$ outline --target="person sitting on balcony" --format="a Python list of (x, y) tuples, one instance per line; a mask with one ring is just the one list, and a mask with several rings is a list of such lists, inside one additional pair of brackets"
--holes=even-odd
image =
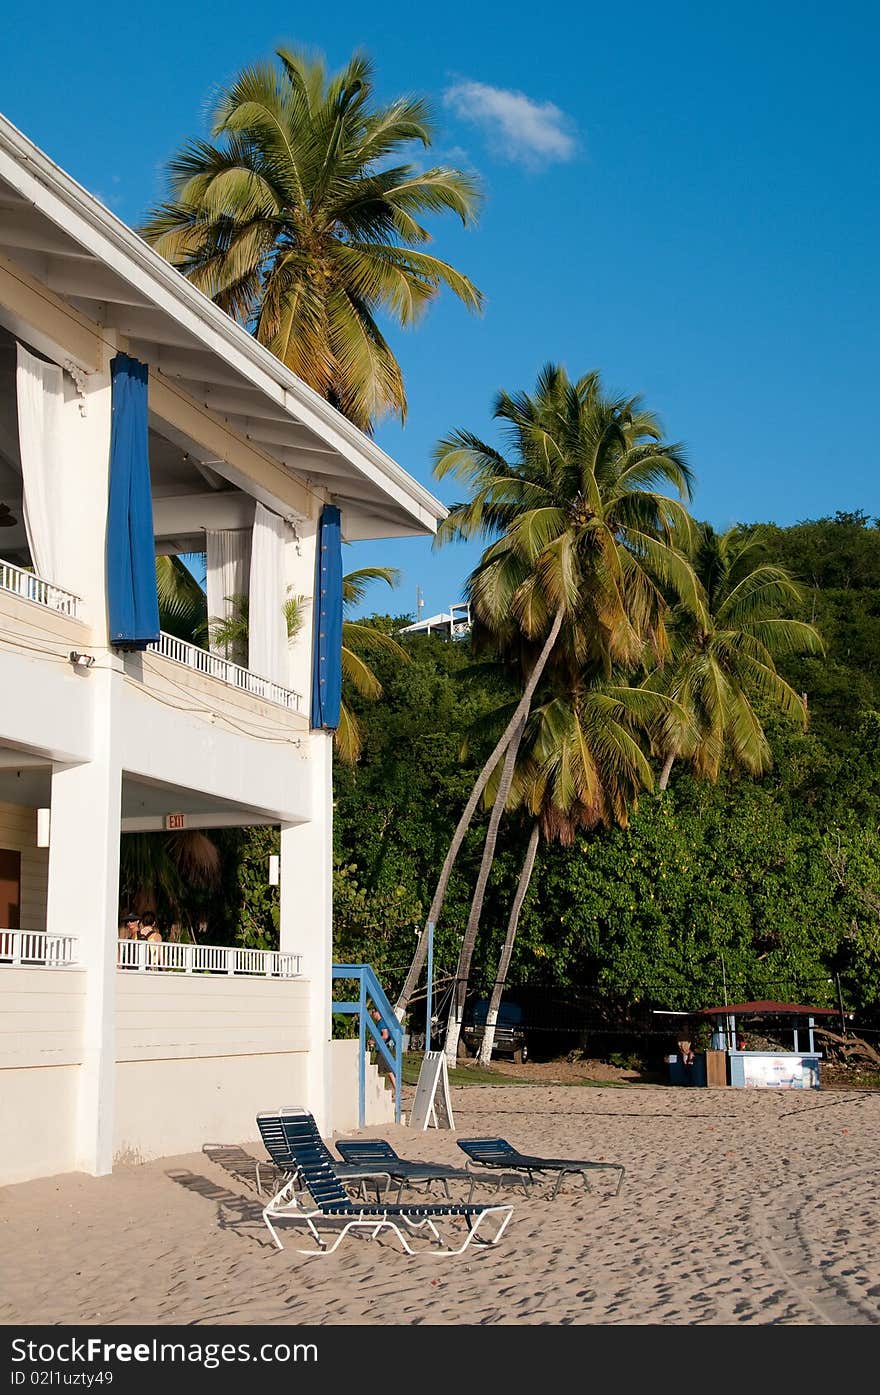
[[(140, 918), (140, 926), (137, 938), (153, 945), (162, 943), (163, 936), (156, 922), (156, 915), (151, 912), (145, 912)], [(160, 967), (158, 950), (150, 948), (149, 953), (148, 965), (152, 967)]]
[(140, 917), (137, 938), (154, 942), (162, 942), (163, 936), (157, 924), (156, 917), (152, 912), (146, 912)]
[(123, 911), (120, 917), (118, 933), (118, 939), (138, 939), (141, 922), (137, 914), (132, 911)]
[[(139, 938), (140, 921), (136, 913), (132, 911), (125, 910), (120, 914), (118, 930), (118, 941), (136, 940)], [(131, 957), (132, 951), (127, 951), (120, 945), (118, 949), (118, 963), (121, 968), (132, 968), (136, 967)]]

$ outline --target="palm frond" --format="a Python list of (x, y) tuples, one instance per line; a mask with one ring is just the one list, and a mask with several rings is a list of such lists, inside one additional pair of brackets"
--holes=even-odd
[(398, 585), (400, 580), (400, 571), (393, 567), (363, 567), (347, 573), (343, 576), (343, 603), (346, 607), (361, 603), (371, 582), (375, 580), (382, 580), (392, 589)]
[(157, 589), (161, 629), (176, 637), (194, 643), (203, 643), (207, 617), (207, 600), (205, 592), (194, 576), (179, 557), (162, 555), (156, 558)]
[(362, 751), (363, 739), (362, 728), (360, 723), (344, 699), (340, 706), (340, 714), (339, 723), (334, 738), (334, 746), (337, 756), (343, 763), (351, 765), (356, 763)]

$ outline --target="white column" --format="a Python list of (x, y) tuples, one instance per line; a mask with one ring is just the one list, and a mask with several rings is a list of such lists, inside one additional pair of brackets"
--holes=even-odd
[(101, 647), (107, 644), (106, 576), (106, 540), (111, 422), (110, 347), (106, 349), (101, 370), (84, 378), (85, 401), (65, 383), (64, 428), (69, 477), (65, 491), (66, 575), (62, 583), (82, 597), (98, 662), (78, 678), (91, 697), (92, 758), (88, 763), (54, 766), (51, 791), (51, 822), (47, 912), (47, 931), (77, 935), (79, 959), (86, 971), (84, 1035), (76, 1125), (76, 1167), (97, 1176), (111, 1171), (114, 1147), (115, 1038), (115, 989), (121, 806), (121, 775), (114, 698), (122, 682), (120, 659)]
[[(64, 492), (64, 542), (65, 576), (58, 583), (80, 596), (84, 603), (83, 618), (91, 625), (95, 644), (107, 644), (106, 587), (106, 533), (109, 481), (109, 457), (111, 430), (111, 402), (110, 361), (115, 352), (112, 342), (104, 347), (102, 371), (86, 375), (83, 384), (85, 396), (81, 397), (65, 374), (65, 401), (62, 413), (67, 477)], [(112, 341), (112, 332), (104, 331), (105, 338)]]
[(287, 546), (287, 581), (290, 596), (305, 598), (301, 601), (302, 625), (290, 648), (290, 686), (301, 695), (300, 712), (308, 718), (310, 704), (316, 551), (318, 502), (314, 501), (314, 517), (296, 523), (296, 539)]
[(111, 1172), (114, 1147), (115, 1033), (115, 990), (121, 808), (121, 771), (112, 740), (112, 685), (117, 676), (110, 670), (93, 670), (86, 681), (93, 685), (96, 710), (94, 759), (79, 765), (54, 765), (51, 788), (51, 834), (47, 905), (47, 931), (77, 935), (79, 960), (86, 971), (83, 1049), (76, 1124), (76, 1167), (97, 1176)]
[(308, 738), (313, 787), (313, 817), (309, 823), (281, 826), (280, 903), (280, 949), (303, 953), (302, 972), (309, 981), (310, 1042), (308, 1066), (308, 1100), (303, 1103), (311, 1110), (321, 1131), (328, 1134), (332, 1130), (331, 1021), (332, 977), (332, 734), (314, 731)]

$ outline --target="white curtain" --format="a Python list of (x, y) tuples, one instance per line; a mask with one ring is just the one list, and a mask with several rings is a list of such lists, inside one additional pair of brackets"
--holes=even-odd
[(20, 454), (23, 480), (23, 519), (33, 567), (38, 576), (59, 585), (65, 584), (61, 551), (64, 524), (62, 408), (63, 404), (63, 369), (36, 357), (18, 343), (16, 383)]
[(257, 502), (252, 538), (249, 598), (249, 649), (248, 666), (252, 673), (289, 687), (289, 659), (287, 630), (284, 609), (287, 597), (286, 562), (286, 549), (293, 536), (291, 527), (279, 516)]
[[(251, 544), (250, 529), (230, 530), (206, 530), (206, 576), (208, 621), (231, 618), (235, 608), (231, 597), (247, 596), (249, 588), (249, 575)], [(246, 655), (229, 652), (226, 656), (238, 662), (246, 662)], [(209, 649), (218, 654), (222, 649), (209, 634)]]

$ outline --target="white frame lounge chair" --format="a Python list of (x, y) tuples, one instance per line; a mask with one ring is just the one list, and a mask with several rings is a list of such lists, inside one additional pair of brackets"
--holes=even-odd
[[(313, 1117), (307, 1110), (289, 1106), (276, 1116), (298, 1169), (264, 1207), (262, 1215), (277, 1248), (284, 1248), (273, 1222), (281, 1220), (305, 1224), (315, 1241), (315, 1249), (298, 1250), (302, 1255), (332, 1255), (348, 1234), (361, 1229), (374, 1239), (384, 1228), (393, 1231), (407, 1254), (461, 1255), (472, 1244), (497, 1245), (514, 1211), (510, 1204), (445, 1203), (417, 1204), (360, 1203), (350, 1199), (337, 1173), (335, 1161), (321, 1138)], [(455, 1247), (445, 1245), (435, 1221), (446, 1219), (464, 1219), (468, 1230), (461, 1244)], [(322, 1238), (316, 1223), (326, 1220), (343, 1222), (331, 1246)], [(407, 1237), (417, 1234), (426, 1235), (439, 1248), (412, 1248)], [(480, 1227), (488, 1215), (498, 1219), (494, 1235), (480, 1234)], [(302, 1190), (308, 1191), (314, 1209), (304, 1209)]]

